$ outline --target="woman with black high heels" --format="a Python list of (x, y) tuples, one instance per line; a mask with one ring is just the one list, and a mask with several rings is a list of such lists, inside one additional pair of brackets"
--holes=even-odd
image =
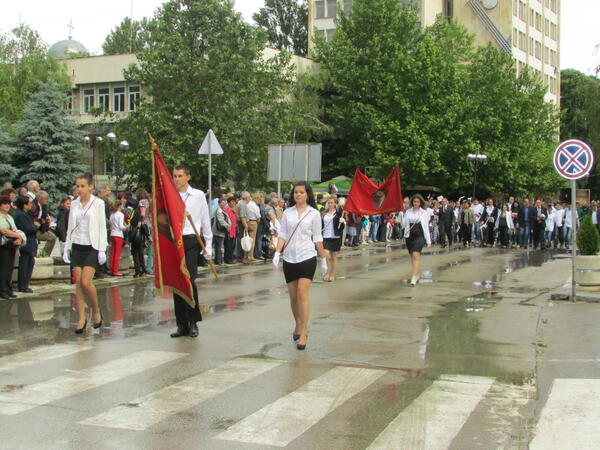
[(317, 253), (321, 259), (321, 267), (323, 274), (327, 274), (327, 252), (323, 246), (321, 216), (317, 209), (313, 192), (311, 186), (306, 182), (299, 182), (293, 187), (289, 202), (289, 206), (283, 213), (276, 251), (273, 258), (273, 265), (277, 267), (280, 260), (281, 253), (283, 253), (283, 268), (291, 303), (291, 307), (296, 324), (293, 334), (293, 338), (297, 345), (297, 350), (304, 350), (306, 346), (309, 315), (309, 297), (308, 293), (315, 273), (317, 262)]
[(412, 275), (410, 283), (413, 287), (417, 285), (420, 275), (420, 263), (421, 253), (424, 245), (431, 246), (431, 240), (429, 228), (429, 214), (423, 207), (425, 203), (423, 198), (420, 194), (416, 194), (411, 197), (410, 202), (411, 208), (405, 212), (405, 227), (404, 236), (406, 239), (406, 247), (411, 257), (412, 267)]
[(84, 174), (76, 179), (76, 186), (79, 197), (73, 201), (69, 213), (69, 219), (63, 259), (68, 264), (72, 265), (75, 279), (77, 307), (79, 316), (75, 334), (82, 334), (87, 326), (87, 320), (85, 312), (86, 298), (92, 309), (92, 316), (93, 328), (98, 329), (102, 324), (102, 318), (98, 305), (96, 289), (93, 283), (94, 275), (98, 266), (106, 263), (107, 233), (104, 201), (92, 195), (93, 189), (92, 178), (90, 174)]

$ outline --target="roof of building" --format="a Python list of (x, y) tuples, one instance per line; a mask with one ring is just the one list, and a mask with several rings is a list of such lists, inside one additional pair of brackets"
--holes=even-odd
[(78, 41), (70, 39), (66, 39), (58, 42), (52, 45), (48, 51), (49, 54), (53, 55), (58, 58), (66, 58), (73, 54), (89, 54), (89, 52), (83, 44)]

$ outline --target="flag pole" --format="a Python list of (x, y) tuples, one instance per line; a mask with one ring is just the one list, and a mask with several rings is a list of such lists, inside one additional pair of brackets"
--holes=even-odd
[[(206, 251), (206, 247), (204, 242), (202, 239), (190, 214), (187, 214), (187, 218), (189, 221), (193, 229), (199, 244), (203, 252)], [(217, 280), (219, 279), (216, 269), (212, 260), (207, 258), (206, 260), (211, 270), (211, 271)]]

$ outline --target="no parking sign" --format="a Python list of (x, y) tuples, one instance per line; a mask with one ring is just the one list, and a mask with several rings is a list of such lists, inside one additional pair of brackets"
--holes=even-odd
[(594, 155), (592, 149), (584, 142), (577, 140), (567, 140), (559, 145), (554, 154), (554, 164), (556, 171), (563, 177), (572, 180), (576, 180), (581, 178), (587, 176), (592, 168), (594, 161)]

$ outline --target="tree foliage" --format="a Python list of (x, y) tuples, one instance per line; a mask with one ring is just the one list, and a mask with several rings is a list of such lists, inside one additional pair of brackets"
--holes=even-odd
[(419, 26), (419, 16), (414, 6), (402, 4), (396, 0), (354, 0), (352, 14), (339, 17), (333, 39), (329, 43), (317, 37), (317, 58), (328, 78), (324, 92), (327, 98), (326, 119), (334, 129), (327, 156), (328, 167), (351, 173), (355, 167), (375, 166), (374, 174), (385, 175), (391, 166), (399, 163), (406, 185), (434, 185), (449, 193), (463, 191), (471, 182), (472, 173), (466, 158), (469, 153), (487, 153), (489, 163), (481, 169), (478, 183), (482, 191), (498, 191), (518, 194), (556, 188), (558, 180), (550, 171), (552, 150), (555, 143), (556, 122), (550, 105), (544, 102), (544, 88), (527, 73), (517, 77), (511, 57), (490, 46), (478, 49), (473, 48), (473, 38), (462, 25), (441, 18), (432, 26), (424, 29)]
[(40, 83), (37, 92), (31, 95), (30, 99), (24, 108), (23, 119), (16, 124), (17, 137), (15, 141), (16, 153), (14, 158), (15, 164), (19, 169), (20, 180), (24, 182), (31, 179), (37, 180), (50, 195), (55, 200), (69, 192), (75, 178), (85, 169), (80, 162), (83, 150), (83, 134), (78, 128), (77, 124), (69, 117), (65, 107), (68, 98), (56, 82), (51, 81), (46, 83)]
[(26, 25), (21, 25), (10, 32), (0, 35), (0, 119), (4, 120), (6, 125), (10, 127), (13, 123), (21, 118), (24, 105), (28, 101), (29, 95), (37, 90), (39, 82), (55, 81), (65, 93), (71, 87), (64, 67), (59, 61), (48, 55), (46, 46), (42, 41), (39, 34)]
[(286, 50), (300, 56), (306, 56), (308, 52), (308, 5), (306, 0), (265, 0), (265, 6), (252, 16), (257, 25), (267, 32), (269, 45), (280, 50)]
[(148, 20), (145, 18), (140, 21), (134, 20), (129, 17), (125, 17), (120, 24), (116, 27), (106, 36), (105, 41), (102, 45), (103, 53), (107, 55), (113, 54), (136, 53), (142, 50), (145, 44), (143, 34), (143, 30), (148, 26)]
[(132, 182), (148, 185), (150, 178), (150, 148), (148, 142), (148, 132), (156, 139), (168, 165), (185, 163), (192, 168), (196, 184), (203, 186), (207, 175), (207, 158), (197, 155), (197, 151), (208, 129), (213, 129), (224, 150), (225, 155), (213, 158), (213, 175), (216, 183), (234, 179), (238, 186), (262, 186), (266, 181), (267, 144), (284, 140), (290, 128), (290, 107), (286, 97), (291, 93), (292, 83), (289, 54), (281, 53), (267, 60), (263, 57), (266, 35), (263, 31), (245, 23), (239, 14), (234, 12), (232, 2), (215, 0), (172, 0), (163, 4), (145, 30), (147, 44), (137, 55), (139, 63), (128, 71), (127, 78), (144, 86), (144, 95), (153, 100), (141, 103), (139, 108), (118, 125), (119, 134), (130, 142), (130, 150), (125, 153), (119, 151), (113, 155), (133, 177)]
[(18, 173), (18, 169), (11, 163), (14, 161), (15, 149), (13, 140), (5, 129), (4, 125), (0, 119), (0, 154), (2, 157), (0, 160), (0, 186), (5, 182), (11, 182), (17, 179)]

